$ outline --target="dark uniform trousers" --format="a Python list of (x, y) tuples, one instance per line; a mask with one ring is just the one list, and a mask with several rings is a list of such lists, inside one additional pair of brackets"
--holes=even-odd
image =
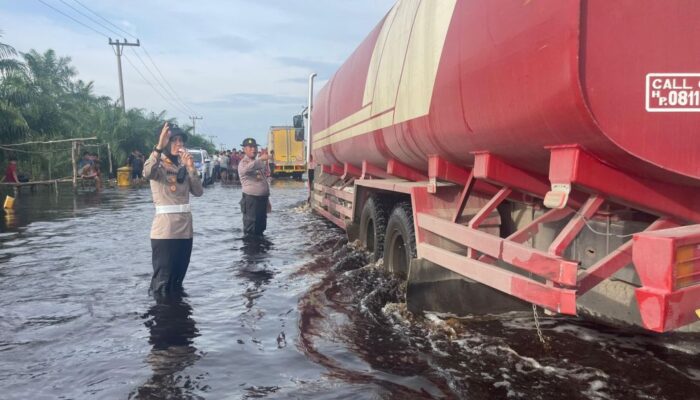
[(156, 294), (181, 290), (184, 279), (189, 265), (193, 244), (193, 238), (188, 239), (151, 239), (152, 253), (153, 276), (151, 281), (150, 292)]
[(243, 221), (244, 234), (249, 235), (249, 234), (262, 235), (266, 228), (267, 216), (267, 208), (269, 196), (256, 196), (243, 193), (242, 198), (240, 203)]

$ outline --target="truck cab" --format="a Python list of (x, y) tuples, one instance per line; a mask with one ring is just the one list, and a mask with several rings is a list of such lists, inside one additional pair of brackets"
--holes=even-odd
[(268, 151), (270, 151), (271, 157), (270, 163), (274, 165), (274, 170), (270, 170), (273, 177), (293, 177), (294, 179), (301, 180), (303, 174), (306, 170), (306, 160), (305, 143), (302, 136), (301, 140), (295, 135), (296, 129), (292, 126), (271, 126), (268, 136)]

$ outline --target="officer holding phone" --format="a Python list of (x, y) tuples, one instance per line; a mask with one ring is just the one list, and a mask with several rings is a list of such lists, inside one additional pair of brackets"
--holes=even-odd
[(193, 241), (193, 229), (189, 198), (190, 193), (199, 198), (203, 193), (203, 186), (195, 167), (193, 157), (186, 150), (184, 146), (188, 138), (187, 134), (176, 125), (166, 122), (163, 126), (156, 145), (144, 165), (144, 178), (149, 179), (154, 203), (156, 208), (150, 235), (151, 239), (153, 272), (150, 289), (154, 295), (181, 290), (183, 281), (189, 265)]
[(256, 159), (258, 151), (258, 146), (254, 138), (246, 138), (242, 144), (244, 155), (238, 166), (238, 171), (243, 193), (240, 204), (243, 218), (243, 226), (245, 235), (262, 235), (266, 228), (267, 214), (270, 208), (269, 197), (270, 191), (266, 173), (269, 156), (265, 151)]

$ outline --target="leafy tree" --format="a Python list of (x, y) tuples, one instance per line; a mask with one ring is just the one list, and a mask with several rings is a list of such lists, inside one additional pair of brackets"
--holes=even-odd
[[(23, 65), (17, 60), (13, 59), (17, 54), (16, 50), (11, 46), (0, 42), (0, 76), (5, 76), (9, 73), (17, 72), (23, 70)], [(0, 37), (2, 37), (2, 31), (0, 31)]]
[[(154, 145), (158, 134), (165, 121), (178, 122), (166, 117), (166, 111), (156, 113), (134, 108), (124, 111), (110, 97), (95, 95), (93, 82), (86, 82), (77, 78), (77, 70), (72, 66), (70, 57), (60, 57), (51, 48), (41, 53), (34, 50), (20, 54), (9, 45), (0, 43), (0, 144), (4, 144), (95, 136), (101, 144), (110, 146), (115, 167), (123, 165), (129, 153), (135, 149), (147, 154)], [(70, 144), (50, 146), (46, 145), (29, 146), (18, 148), (17, 154), (21, 168), (30, 169), (33, 179), (56, 178), (71, 175)], [(214, 148), (206, 139), (198, 135), (190, 135), (189, 146), (201, 147), (213, 152)], [(106, 158), (106, 147), (84, 147), (90, 151), (100, 153), (105, 172), (108, 162)], [(0, 162), (4, 165), (10, 152), (5, 147), (0, 154)], [(190, 126), (182, 126), (187, 131), (192, 131)], [(20, 56), (21, 60), (13, 58)]]
[[(28, 94), (23, 89), (22, 80), (24, 71), (24, 66), (20, 61), (13, 59), (18, 54), (13, 47), (0, 42), (0, 133), (1, 137), (8, 140), (19, 138), (30, 129), (19, 107), (20, 104), (28, 99)], [(3, 35), (0, 30), (0, 37)]]

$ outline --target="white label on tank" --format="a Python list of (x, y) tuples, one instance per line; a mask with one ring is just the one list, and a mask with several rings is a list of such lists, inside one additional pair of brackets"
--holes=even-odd
[(700, 73), (650, 73), (646, 75), (646, 108), (647, 112), (700, 112)]

